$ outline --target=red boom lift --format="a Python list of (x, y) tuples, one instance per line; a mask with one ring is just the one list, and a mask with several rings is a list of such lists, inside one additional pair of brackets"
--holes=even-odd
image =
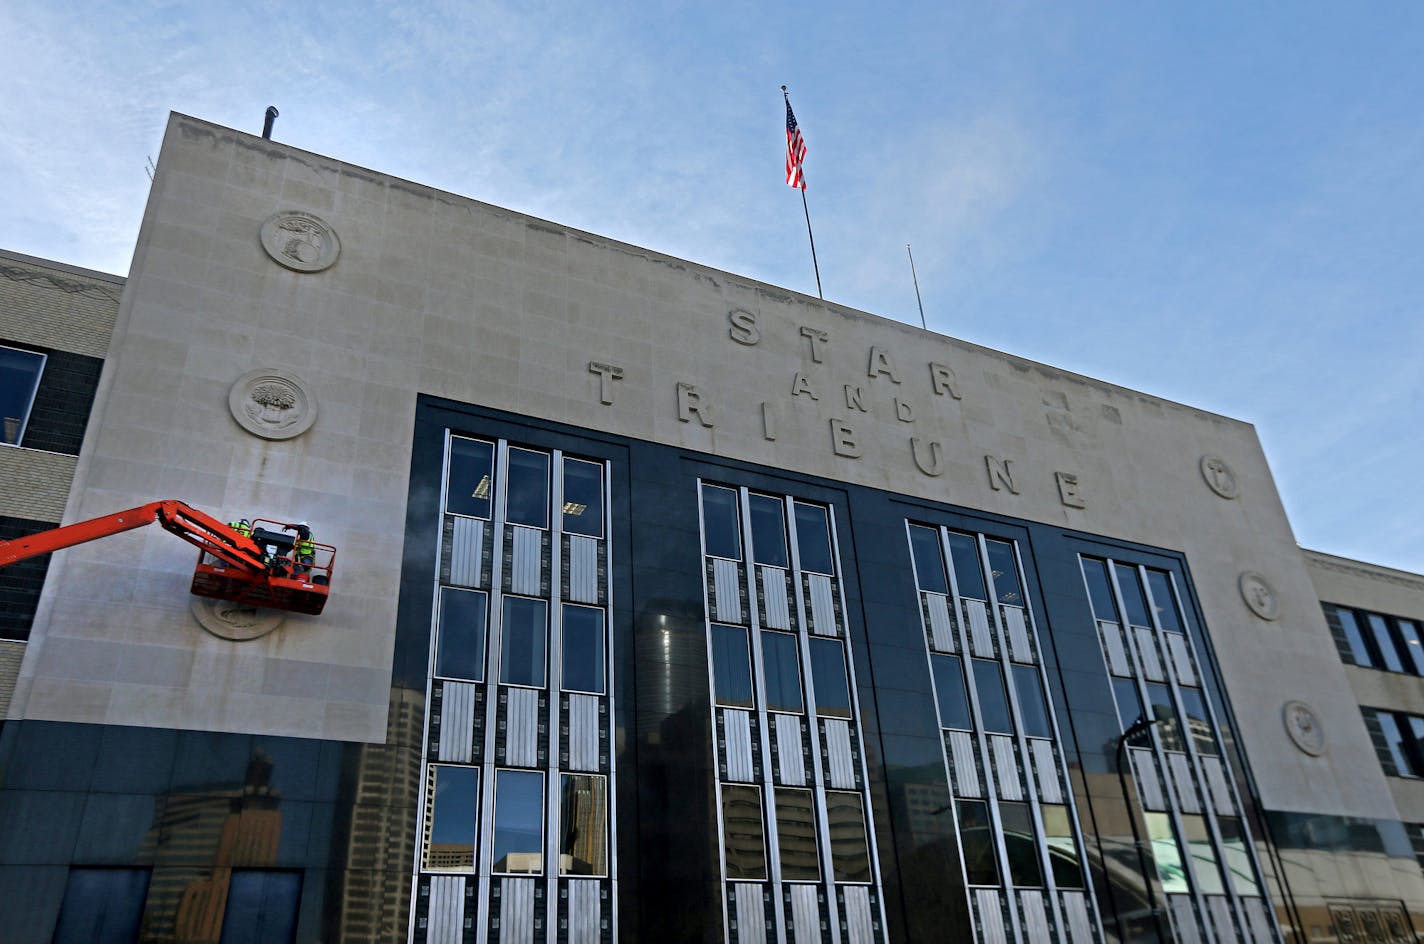
[(336, 548), (314, 542), (314, 561), (302, 562), (293, 552), (296, 525), (255, 518), (251, 537), (180, 501), (165, 500), (9, 541), (0, 541), (0, 568), (33, 557), (155, 523), (201, 549), (190, 589), (193, 594), (250, 605), (313, 615), (320, 614), (327, 600)]

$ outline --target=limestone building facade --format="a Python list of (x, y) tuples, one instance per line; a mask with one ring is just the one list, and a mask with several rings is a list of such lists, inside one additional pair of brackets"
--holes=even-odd
[[(329, 603), (319, 617), (218, 605), (189, 596), (195, 552), (159, 529), (138, 530), (54, 553), (33, 606), (0, 740), (0, 894), (13, 940), (548, 942), (678, 941), (867, 944), (907, 941), (1411, 941), (1424, 912), (1424, 879), (1411, 840), (1424, 846), (1423, 578), (1299, 550), (1253, 427), (1237, 421), (179, 115), (172, 116), (127, 281), (5, 253), (0, 314), (1, 395), (25, 402), (18, 443), (7, 438), (3, 513), (36, 528), (175, 497), (220, 517), (311, 522), (317, 540), (335, 546)], [(42, 443), (44, 392), (66, 357), (84, 358), (94, 382), (59, 399), (80, 422), (73, 452)], [(46, 357), (37, 392), (22, 381), (33, 354)]]

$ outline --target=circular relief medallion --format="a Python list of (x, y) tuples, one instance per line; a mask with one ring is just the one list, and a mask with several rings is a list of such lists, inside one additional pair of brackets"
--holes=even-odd
[(234, 602), (207, 598), (196, 598), (191, 601), (191, 613), (203, 628), (217, 637), (233, 641), (247, 641), (262, 637), (279, 627), (285, 620), (285, 614), (277, 611), (262, 609)]
[(1321, 756), (1325, 750), (1325, 736), (1321, 722), (1318, 716), (1310, 706), (1298, 700), (1293, 700), (1285, 703), (1282, 710), (1284, 726), (1293, 743), (1303, 752), (1312, 756)]
[(1239, 485), (1232, 469), (1221, 457), (1213, 455), (1203, 455), (1200, 461), (1199, 467), (1203, 478), (1211, 490), (1224, 499), (1235, 499), (1239, 494)]
[(1248, 607), (1255, 615), (1264, 620), (1273, 621), (1279, 617), (1279, 604), (1278, 597), (1274, 589), (1261, 574), (1248, 571), (1241, 574), (1239, 580), (1239, 586), (1241, 594)]
[(263, 223), (260, 232), (261, 245), (272, 259), (283, 266), (298, 272), (318, 272), (330, 267), (336, 260), (340, 252), (340, 241), (332, 227), (315, 215), (298, 211), (283, 211), (274, 214)]
[(277, 369), (261, 368), (245, 373), (234, 382), (229, 391), (229, 406), (234, 419), (247, 431), (262, 438), (280, 440), (293, 438), (303, 433), (314, 424), (317, 414), (317, 401), (309, 387), (293, 373)]

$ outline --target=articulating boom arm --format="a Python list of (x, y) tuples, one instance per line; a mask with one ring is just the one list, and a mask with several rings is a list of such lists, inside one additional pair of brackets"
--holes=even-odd
[(26, 537), (0, 543), (0, 568), (25, 559), (138, 528), (157, 522), (165, 529), (243, 572), (256, 576), (267, 571), (263, 551), (255, 541), (214, 518), (179, 501), (165, 500), (61, 527)]

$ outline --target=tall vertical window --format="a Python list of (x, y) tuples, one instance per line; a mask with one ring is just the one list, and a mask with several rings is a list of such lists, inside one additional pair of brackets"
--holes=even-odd
[(962, 597), (988, 601), (988, 597), (979, 560), (977, 541), (973, 536), (956, 532), (949, 532), (949, 541), (952, 561), (958, 593)]
[(1152, 594), (1154, 611), (1158, 618), (1161, 628), (1167, 631), (1180, 633), (1184, 631), (1179, 616), (1169, 577), (1164, 571), (1148, 570), (1147, 574), (1149, 588)]
[(984, 731), (996, 733), (1013, 734), (1013, 728), (1010, 711), (1004, 686), (1002, 670), (998, 663), (982, 659), (971, 659), (971, 663), (981, 714), (981, 724)]
[(301, 896), (302, 873), (298, 871), (278, 870), (234, 869), (231, 875), (221, 935), (222, 944), (286, 944), (295, 940)]
[(783, 879), (789, 881), (817, 881), (820, 877), (814, 809), (811, 790), (776, 788), (775, 797), (780, 864)]
[(738, 519), (738, 507), (736, 491), (728, 488), (708, 485), (702, 485), (702, 514), (706, 547), (706, 552), (709, 556), (732, 559), (741, 559), (740, 526)]
[(54, 944), (127, 944), (138, 939), (151, 873), (146, 869), (114, 869), (70, 868), (59, 917), (53, 940)]
[(750, 664), (750, 652), (747, 630), (739, 626), (713, 624), (711, 628), (712, 655), (716, 702), (720, 705), (743, 708), (754, 707), (753, 685)]
[(1159, 879), (1166, 893), (1185, 893), (1191, 891), (1180, 846), (1174, 832), (1169, 814), (1158, 812), (1143, 812), (1150, 844)]
[(836, 881), (871, 882), (871, 872), (862, 799), (859, 794), (839, 791), (827, 791), (826, 798), (828, 831), (831, 847), (832, 867)]
[(1383, 662), (1383, 668), (1393, 672), (1404, 672), (1404, 665), (1391, 634), (1387, 620), (1382, 614), (1370, 613), (1365, 615), (1367, 623)]
[(790, 633), (763, 631), (761, 636), (767, 707), (771, 711), (801, 712), (803, 706), (796, 636)]
[(912, 555), (914, 562), (918, 585), (921, 590), (943, 594), (948, 593), (938, 530), (921, 526), (911, 526), (909, 530)]
[(968, 730), (972, 728), (970, 712), (960, 658), (952, 655), (933, 654), (931, 660), (936, 696), (938, 701), (941, 725), (946, 728)]
[(998, 805), (1003, 832), (1005, 848), (1008, 858), (1012, 884), (1021, 887), (1036, 887), (1044, 885), (1042, 871), (1031, 813), (1027, 803), (1002, 801)]
[(503, 600), (503, 615), (501, 631), (500, 680), (503, 684), (537, 687), (545, 685), (547, 628), (547, 604), (544, 600), (507, 596)]
[(607, 826), (608, 815), (607, 780), (604, 776), (563, 774), (561, 778), (560, 811), (560, 856), (559, 869), (562, 874), (593, 876), (606, 876), (608, 869), (607, 857), (608, 851)]
[(831, 546), (827, 509), (823, 506), (794, 502), (800, 568), (804, 571), (833, 575), (835, 571)]
[(984, 801), (960, 799), (956, 801), (960, 831), (961, 850), (963, 857), (968, 885), (995, 885), (999, 884), (997, 857), (993, 827), (990, 819), (987, 805)]
[(542, 872), (543, 834), (544, 821), (543, 774), (538, 772), (499, 769), (496, 773), (493, 849), (493, 872), (498, 873), (537, 874)]
[(583, 460), (565, 458), (563, 462), (563, 482), (562, 529), (569, 533), (597, 537), (602, 536), (603, 522), (603, 467), (599, 464)]
[(446, 500), (446, 511), (452, 514), (488, 519), (491, 514), (491, 502), (493, 491), (494, 445), (487, 442), (456, 437), (450, 440), (450, 456)]
[(785, 568), (789, 566), (787, 547), (783, 500), (753, 493), (748, 500), (754, 558), (757, 563)]
[(764, 829), (761, 810), (761, 792), (757, 787), (724, 785), (722, 789), (722, 816), (727, 878), (731, 880), (763, 880), (767, 878)]
[(604, 625), (604, 612), (601, 608), (564, 604), (562, 610), (562, 686), (564, 690), (602, 694), (605, 688)]
[(422, 865), (426, 870), (441, 871), (474, 872), (477, 843), (478, 767), (432, 765), (427, 772), (427, 832)]
[(809, 640), (812, 675), (817, 713), (823, 716), (852, 717), (848, 682), (844, 657), (844, 648), (841, 643), (832, 639), (814, 638)]
[(996, 597), (999, 603), (1022, 607), (1025, 603), (1019, 582), (1016, 563), (1012, 546), (1004, 541), (988, 540), (986, 544)]
[(507, 520), (511, 523), (543, 528), (548, 526), (549, 480), (549, 454), (511, 447), (508, 452), (506, 511)]
[(13, 445), (20, 445), (38, 387), (46, 358), (43, 354), (0, 346), (0, 424), (0, 442)]
[(484, 592), (442, 587), (440, 591), (435, 675), (439, 677), (476, 681), (483, 681), (485, 645), (487, 596)]
[(1136, 568), (1133, 565), (1118, 563), (1116, 569), (1118, 584), (1127, 613), (1128, 621), (1131, 625), (1148, 627), (1152, 626), (1148, 613), (1146, 602)]
[(1011, 666), (1025, 736), (1048, 738), (1052, 736), (1052, 732), (1043, 690), (1037, 667), (1029, 665), (1016, 665)]

